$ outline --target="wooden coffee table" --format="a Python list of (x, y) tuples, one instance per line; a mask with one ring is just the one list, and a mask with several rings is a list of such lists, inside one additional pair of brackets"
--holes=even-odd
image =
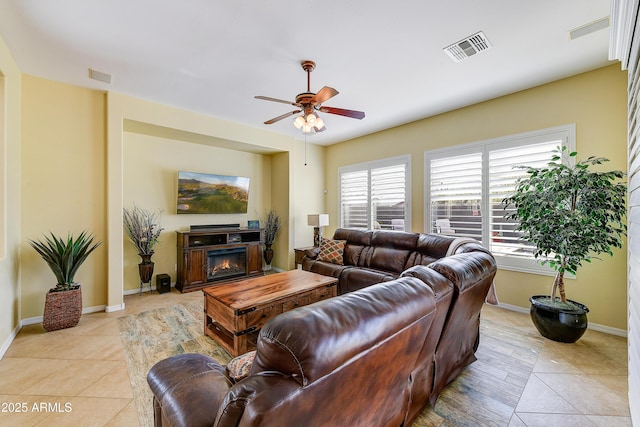
[(204, 333), (213, 339), (235, 357), (255, 348), (258, 332), (268, 320), (286, 311), (332, 297), (337, 296), (337, 279), (302, 270), (292, 270), (286, 272), (267, 275), (213, 286), (203, 289), (204, 297)]

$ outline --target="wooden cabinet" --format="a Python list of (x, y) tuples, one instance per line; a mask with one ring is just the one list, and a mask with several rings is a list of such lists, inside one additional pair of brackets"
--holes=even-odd
[(247, 274), (250, 275), (258, 274), (262, 273), (263, 263), (263, 256), (262, 243), (251, 243), (247, 245)]
[(201, 248), (195, 248), (187, 251), (183, 251), (183, 264), (182, 272), (179, 265), (178, 272), (178, 277), (183, 279), (180, 283), (188, 283), (192, 285), (204, 283), (206, 282), (206, 274), (205, 270), (206, 264), (206, 250)]
[[(202, 289), (225, 280), (235, 280), (239, 278), (249, 276), (262, 275), (262, 247), (264, 239), (263, 229), (232, 228), (234, 229), (211, 229), (190, 231), (186, 232), (177, 231), (177, 275), (176, 288), (182, 292), (187, 292)], [(210, 257), (212, 253), (222, 250), (236, 250), (240, 248), (245, 250), (243, 259), (245, 263), (244, 269), (240, 271), (232, 277), (219, 278), (211, 272)]]

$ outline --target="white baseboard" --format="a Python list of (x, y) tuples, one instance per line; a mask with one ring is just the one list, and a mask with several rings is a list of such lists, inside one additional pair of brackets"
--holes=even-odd
[(21, 327), (19, 324), (11, 333), (0, 348), (0, 359), (2, 359), (10, 346), (13, 342), (19, 331)]
[[(42, 323), (43, 319), (43, 316), (33, 317), (20, 320), (20, 327), (35, 324)], [(93, 313), (98, 312), (105, 312), (108, 306), (102, 305), (98, 305), (100, 306), (95, 306), (83, 308), (82, 313), (83, 314)]]
[[(627, 337), (627, 333), (628, 331), (599, 324), (590, 322), (588, 324), (588, 329), (622, 337)], [(527, 314), (529, 314), (529, 309), (521, 307), (508, 304), (499, 303), (498, 307), (517, 312)]]

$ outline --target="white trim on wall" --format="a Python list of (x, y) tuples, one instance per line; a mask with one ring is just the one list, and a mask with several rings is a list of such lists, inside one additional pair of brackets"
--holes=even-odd
[(638, 108), (640, 104), (640, 39), (639, 16), (640, 0), (611, 0), (611, 23), (609, 59), (622, 61), (622, 69), (628, 69), (628, 184), (629, 188), (628, 203), (628, 235), (627, 239), (628, 291), (627, 319), (628, 337), (628, 395), (631, 420), (633, 425), (640, 425), (640, 248), (635, 242), (640, 239), (640, 184), (637, 179), (640, 174), (640, 164), (637, 160), (640, 156), (640, 126), (636, 123), (640, 118)]

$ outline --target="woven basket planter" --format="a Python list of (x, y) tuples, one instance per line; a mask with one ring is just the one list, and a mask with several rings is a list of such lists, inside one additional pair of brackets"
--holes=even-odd
[(43, 319), (43, 326), (45, 330), (50, 331), (73, 327), (77, 325), (80, 319), (82, 312), (82, 299), (81, 286), (78, 289), (58, 292), (53, 292), (49, 291), (46, 295), (45, 305)]

